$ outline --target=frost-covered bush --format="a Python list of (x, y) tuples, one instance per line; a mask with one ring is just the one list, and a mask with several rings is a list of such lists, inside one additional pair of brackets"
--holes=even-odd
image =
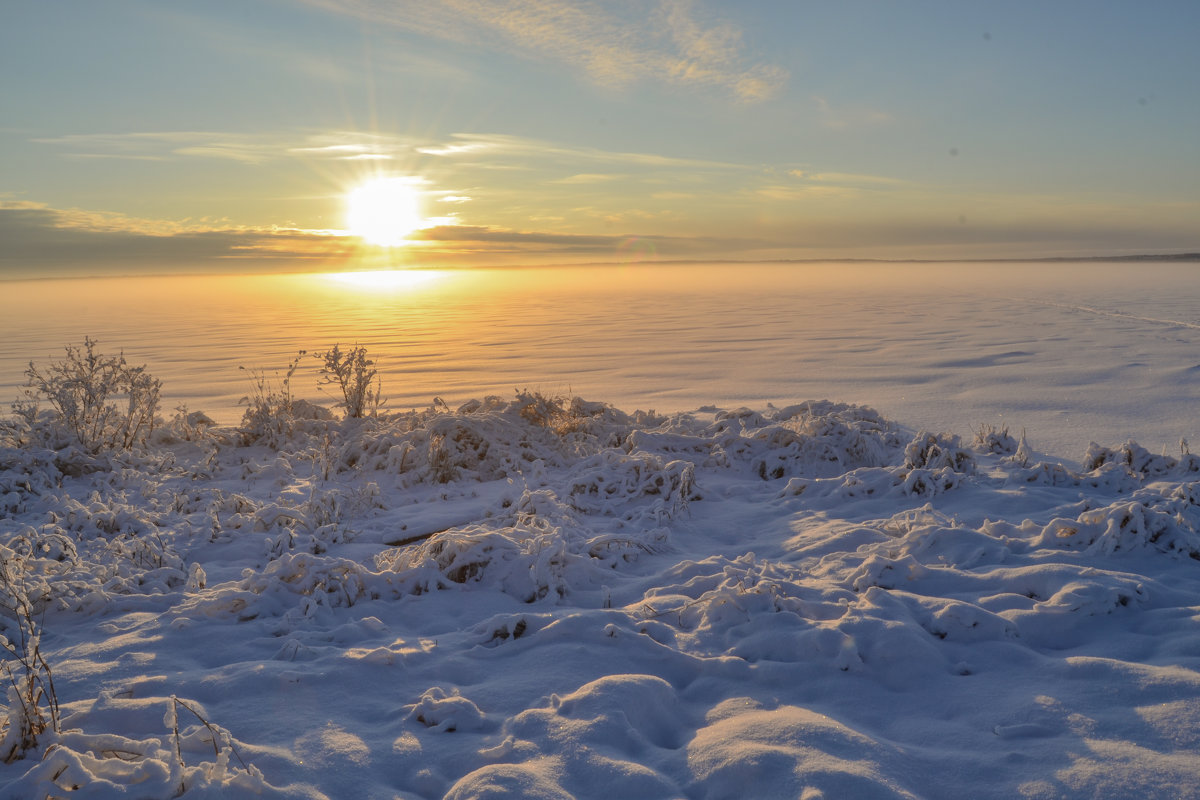
[(6, 634), (0, 634), (0, 647), (4, 650), (2, 668), (6, 682), (6, 712), (3, 724), (3, 737), (0, 741), (0, 757), (6, 763), (11, 763), (37, 748), (39, 738), (49, 729), (57, 733), (59, 726), (59, 708), (50, 667), (40, 649), (41, 628), (35, 617), (34, 608), (14, 561), (6, 559), (0, 567), (0, 607), (10, 619), (5, 621)]
[(999, 428), (990, 424), (981, 424), (978, 429), (973, 429), (974, 436), (972, 446), (978, 451), (984, 453), (1006, 455), (1012, 456), (1017, 452), (1019, 445), (1018, 440), (1010, 434), (1007, 427)]
[(561, 436), (588, 430), (592, 420), (602, 417), (609, 410), (606, 404), (586, 401), (578, 397), (546, 396), (540, 392), (527, 390), (516, 390), (516, 396), (511, 407), (517, 411), (522, 419), (536, 426), (548, 429)]
[(38, 401), (45, 399), (56, 411), (56, 420), (89, 452), (94, 454), (106, 450), (127, 450), (143, 442), (152, 430), (159, 405), (161, 382), (147, 373), (145, 365), (132, 368), (121, 353), (113, 357), (95, 351), (96, 341), (86, 337), (83, 346), (66, 345), (66, 357), (43, 368), (31, 361), (25, 373), (28, 380), (25, 398), (14, 403), (13, 411), (30, 423), (36, 420)]
[(973, 455), (962, 447), (958, 436), (949, 434), (932, 434), (922, 431), (906, 447), (904, 453), (904, 466), (909, 469), (938, 469), (945, 468), (957, 472), (970, 473), (974, 471), (975, 463)]
[(704, 433), (710, 438), (709, 452), (721, 464), (731, 459), (748, 463), (753, 473), (764, 480), (775, 480), (798, 474), (817, 477), (828, 477), (861, 467), (875, 467), (894, 462), (903, 443), (895, 427), (873, 410), (865, 407), (823, 401), (798, 405), (775, 410), (770, 418), (746, 408), (716, 413), (712, 428)]
[(277, 374), (274, 380), (262, 369), (250, 369), (251, 379), (251, 392), (239, 401), (247, 406), (239, 431), (243, 443), (248, 445), (261, 442), (272, 447), (279, 447), (292, 435), (298, 420), (327, 420), (333, 418), (328, 410), (304, 400), (292, 397), (292, 379), (306, 351), (301, 350), (291, 362), (281, 378)]
[(1131, 474), (1144, 477), (1162, 476), (1181, 468), (1185, 472), (1195, 472), (1195, 457), (1188, 453), (1184, 453), (1181, 460), (1162, 454), (1155, 454), (1131, 440), (1115, 449), (1100, 446), (1094, 442), (1089, 445), (1082, 462), (1086, 471), (1093, 471), (1107, 464), (1116, 464), (1125, 466)]
[(375, 367), (375, 361), (367, 358), (367, 348), (356, 345), (343, 353), (338, 343), (331, 349), (314, 357), (323, 362), (321, 369), (321, 385), (333, 385), (339, 388), (343, 397), (342, 405), (348, 418), (360, 418), (370, 415), (375, 415), (384, 401), (381, 395), (381, 383)]
[(1037, 543), (1043, 547), (1058, 547), (1107, 554), (1150, 548), (1179, 557), (1200, 560), (1200, 535), (1195, 514), (1187, 508), (1187, 502), (1178, 502), (1187, 495), (1177, 490), (1176, 497), (1150, 505), (1143, 502), (1122, 500), (1099, 508), (1085, 510), (1074, 519), (1056, 518), (1043, 528)]

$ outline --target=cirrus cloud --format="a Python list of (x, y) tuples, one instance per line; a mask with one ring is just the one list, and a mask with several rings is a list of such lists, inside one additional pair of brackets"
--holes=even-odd
[(760, 101), (775, 94), (789, 77), (782, 67), (756, 61), (746, 53), (740, 30), (730, 23), (704, 14), (693, 0), (661, 0), (653, 5), (631, 0), (336, 0), (306, 0), (312, 5), (437, 39), (576, 66), (599, 84), (620, 87), (644, 80), (721, 89), (746, 102)]

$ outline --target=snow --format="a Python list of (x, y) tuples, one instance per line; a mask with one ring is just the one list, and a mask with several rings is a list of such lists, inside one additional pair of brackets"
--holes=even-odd
[[(183, 402), (227, 426), (240, 421), (251, 368), (281, 373), (297, 354), (360, 343), (377, 359), (389, 409), (422, 409), (438, 396), (454, 407), (489, 394), (509, 396), (515, 388), (601, 399), (620, 408), (689, 411), (707, 405), (758, 408), (823, 398), (866, 405), (916, 428), (967, 436), (982, 423), (1026, 431), (1031, 446), (1074, 464), (1094, 438), (1133, 438), (1155, 452), (1177, 450), (1179, 439), (1197, 434), (1194, 410), (1200, 402), (1200, 319), (1193, 298), (1200, 296), (1200, 271), (1192, 264), (873, 264), (690, 265), (410, 272), (411, 281), (364, 285), (315, 276), (172, 277), (4, 282), (5, 336), (0, 338), (0, 399), (14, 396), (29, 362), (62, 357), (63, 346), (90, 336), (163, 380), (165, 410)], [(325, 406), (335, 398), (316, 391), (316, 360), (306, 355), (297, 386), (300, 397)]]
[[(891, 371), (929, 372), (938, 408), (900, 419), (857, 403), (851, 380), (828, 372), (832, 393), (727, 403), (715, 396), (660, 413), (508, 389), (361, 420), (290, 418), (269, 441), (242, 434), (228, 413), (185, 398), (219, 422), (179, 416), (134, 452), (89, 455), (9, 420), (0, 437), (0, 627), (13, 647), (32, 630), (52, 675), (61, 724), (0, 771), (0, 797), (575, 798), (935, 798), (1186, 797), (1200, 781), (1200, 458), (1173, 444), (1193, 423), (1166, 395), (1195, 399), (1187, 370), (1195, 334), (1180, 306), (1152, 310), (1123, 283), (1108, 287), (1107, 316), (1024, 302), (1017, 317), (1043, 326), (1022, 330), (977, 291), (913, 316), (922, 337), (940, 325), (965, 331)], [(1020, 434), (1023, 414), (1048, 423), (1055, 415), (1030, 408), (1090, 370), (1088, 428)], [(650, 381), (665, 385), (680, 371), (761, 370), (748, 392), (818, 384), (773, 378), (764, 365), (788, 347), (788, 327), (742, 362), (689, 360)], [(918, 353), (917, 342), (893, 339), (916, 295), (859, 297), (880, 309), (871, 364)], [(25, 668), (10, 657), (5, 751), (11, 750)], [(645, 365), (632, 365), (614, 381), (625, 399), (649, 384), (625, 379), (668, 363), (648, 338)], [(1127, 390), (1133, 351), (1155, 381)], [(691, 333), (677, 348), (729, 335), (745, 342), (760, 325), (739, 333)], [(854, 341), (804, 359), (849, 358), (871, 328)], [(1008, 386), (1015, 363), (1025, 363), (1032, 386)], [(1067, 454), (1044, 443), (1073, 443), (1084, 432), (1093, 443)], [(807, 324), (850, 330), (837, 311)], [(1142, 447), (1129, 429), (1175, 438)], [(583, 335), (548, 344), (555, 360)], [(1073, 350), (1090, 362), (1059, 369)], [(935, 425), (965, 412), (971, 425)], [(874, 373), (851, 357), (840, 369)], [(687, 311), (665, 302), (663, 318)]]

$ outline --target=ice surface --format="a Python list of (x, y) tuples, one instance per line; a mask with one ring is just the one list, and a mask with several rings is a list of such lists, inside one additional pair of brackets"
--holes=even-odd
[[(1076, 464), (1091, 441), (1133, 438), (1154, 452), (1177, 452), (1179, 439), (1197, 434), (1195, 409), (1200, 401), (1200, 273), (1193, 264), (1092, 264), (937, 264), (689, 265), (422, 273), (410, 283), (360, 286), (311, 276), (7, 282), (2, 286), (6, 313), (0, 345), (0, 400), (13, 395), (28, 361), (61, 357), (63, 345), (91, 336), (163, 379), (167, 409), (182, 401), (228, 425), (240, 420), (239, 400), (251, 387), (242, 366), (282, 370), (297, 352), (361, 342), (378, 360), (392, 409), (426, 408), (436, 396), (455, 406), (472, 398), (524, 388), (601, 398), (621, 408), (687, 412), (708, 404), (761, 408), (815, 398), (866, 404), (913, 427), (965, 436), (985, 423), (1026, 431), (1031, 447)], [(309, 400), (330, 404), (333, 398), (316, 393), (316, 360), (308, 359), (295, 386)]]

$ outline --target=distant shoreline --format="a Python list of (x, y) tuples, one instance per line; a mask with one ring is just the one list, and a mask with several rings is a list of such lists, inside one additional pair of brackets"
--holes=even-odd
[[(735, 264), (739, 265), (888, 264), (973, 264), (1098, 263), (1200, 263), (1200, 252), (1090, 256), (1017, 257), (1007, 258), (807, 258), (785, 259), (663, 259), (641, 262), (604, 261), (592, 262), (532, 264), (500, 264), (461, 266), (449, 265), (398, 267), (397, 271), (422, 270), (457, 272), (480, 270), (527, 270), (546, 269), (706, 265)], [(279, 270), (256, 272), (189, 271), (185, 272), (127, 272), (121, 273), (36, 276), (16, 276), (0, 275), (0, 282), (173, 277), (255, 277), (386, 270), (339, 270), (313, 270), (297, 271)]]

